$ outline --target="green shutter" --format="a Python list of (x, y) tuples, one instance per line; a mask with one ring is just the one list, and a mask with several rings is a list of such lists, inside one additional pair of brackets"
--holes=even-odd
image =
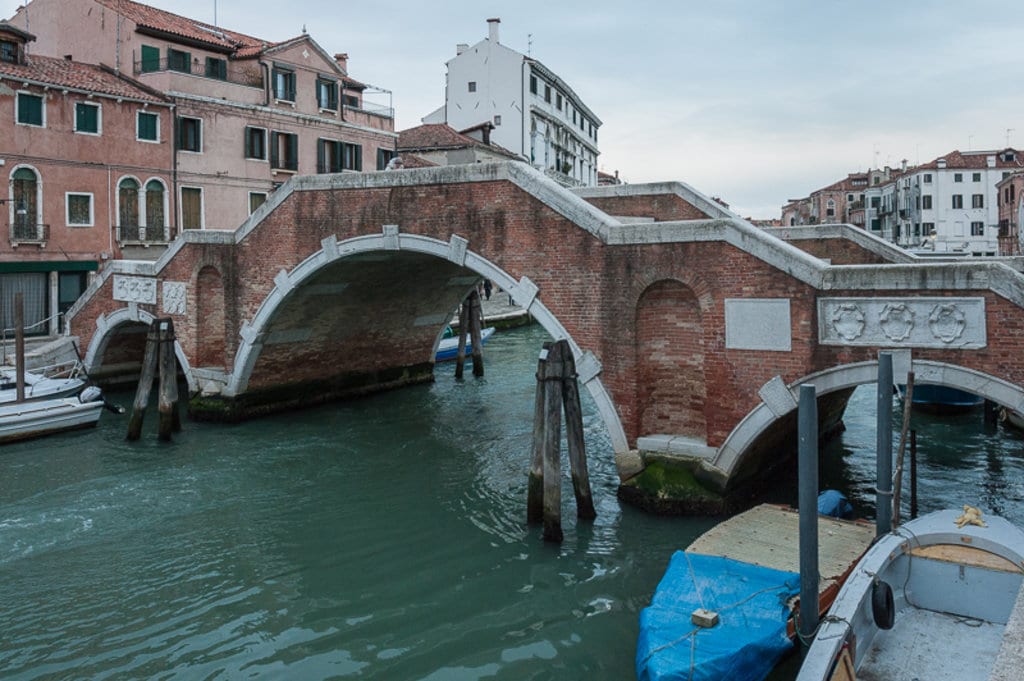
[(98, 132), (98, 107), (83, 103), (76, 103), (75, 108), (76, 115), (75, 126), (76, 131), (81, 132), (95, 133)]
[(249, 127), (244, 127), (244, 158), (252, 158), (251, 139), (251, 133), (252, 129)]
[(137, 135), (138, 139), (145, 140), (154, 141), (158, 139), (157, 130), (157, 115), (143, 112), (139, 112), (137, 120), (138, 122), (138, 128)]
[(19, 93), (17, 97), (18, 107), (18, 122), (26, 124), (41, 126), (43, 125), (43, 100), (41, 96)]
[(361, 149), (361, 145), (355, 145), (354, 158), (354, 169), (358, 171), (362, 171)]
[(293, 134), (288, 136), (288, 159), (289, 163), (288, 168), (292, 170), (297, 170), (298, 148), (298, 136)]
[(317, 173), (325, 173), (330, 171), (325, 164), (325, 146), (327, 141), (322, 139), (318, 139), (317, 144)]
[(280, 168), (279, 161), (279, 133), (275, 132), (271, 132), (271, 148), (270, 152), (271, 160), (271, 168)]
[(141, 72), (143, 73), (159, 71), (160, 67), (160, 52), (159, 48), (146, 45), (141, 46)]

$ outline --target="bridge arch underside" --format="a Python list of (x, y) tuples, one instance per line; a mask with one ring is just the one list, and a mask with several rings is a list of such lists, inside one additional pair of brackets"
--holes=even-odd
[[(792, 464), (797, 447), (798, 413), (796, 409), (777, 415), (762, 402), (735, 427), (705, 470), (707, 479), (720, 489), (733, 489), (764, 475), (766, 471), (786, 463)], [(914, 371), (916, 384), (929, 384), (961, 389), (1017, 411), (1024, 411), (1024, 388), (980, 371), (947, 363), (929, 360), (900, 361), (898, 354), (895, 358), (894, 383), (903, 384), (909, 371)], [(814, 385), (817, 395), (820, 437), (841, 431), (841, 422), (848, 400), (859, 385), (877, 384), (878, 361), (868, 361), (839, 366), (811, 374), (788, 384), (795, 403), (799, 398), (799, 387), (803, 384)]]
[(242, 418), (263, 412), (299, 407), (432, 380), (436, 344), (460, 303), (480, 280), (480, 275), (451, 261), (424, 253), (380, 250), (346, 256), (325, 265), (288, 292), (267, 318), (253, 344), (247, 367), (235, 367), (246, 374), (238, 378), (241, 390), (231, 398), (232, 417)]

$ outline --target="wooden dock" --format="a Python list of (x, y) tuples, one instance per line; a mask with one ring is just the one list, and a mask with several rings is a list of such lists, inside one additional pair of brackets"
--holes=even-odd
[[(751, 564), (783, 571), (799, 573), (799, 514), (795, 509), (769, 504), (762, 504), (722, 522), (698, 538), (686, 548), (687, 552), (724, 557)], [(819, 612), (826, 611), (837, 594), (841, 584), (874, 539), (875, 529), (873, 524), (863, 521), (848, 521), (819, 516), (818, 521), (819, 549)]]

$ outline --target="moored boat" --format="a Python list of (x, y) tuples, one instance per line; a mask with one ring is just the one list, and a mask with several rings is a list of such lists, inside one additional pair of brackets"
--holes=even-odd
[(820, 626), (796, 681), (851, 681), (855, 679), (982, 681), (988, 679), (1024, 576), (1024, 531), (1000, 517), (984, 517), (975, 509), (965, 506), (963, 512), (945, 509), (911, 521), (878, 539), (853, 570)]
[[(984, 397), (953, 387), (933, 384), (922, 383), (913, 385), (912, 405), (926, 410), (943, 411), (962, 411), (981, 406), (984, 402)], [(905, 386), (901, 384), (898, 388), (901, 400), (905, 395)]]
[[(71, 396), (80, 392), (85, 386), (81, 364), (76, 362), (59, 365), (24, 372), (24, 396), (26, 401), (49, 399)], [(16, 368), (8, 366), (0, 366), (0, 405), (14, 403), (16, 399)]]
[(76, 396), (11, 403), (0, 406), (0, 444), (29, 439), (64, 431), (95, 426), (98, 421), (104, 402), (99, 390), (95, 388), (88, 388)]
[[(440, 361), (453, 360), (457, 358), (458, 350), (458, 335), (453, 335), (441, 339), (435, 354), (435, 361)], [(485, 344), (495, 331), (495, 327), (488, 327), (481, 330), (481, 343)], [(465, 351), (467, 358), (472, 352), (472, 345), (468, 337)]]

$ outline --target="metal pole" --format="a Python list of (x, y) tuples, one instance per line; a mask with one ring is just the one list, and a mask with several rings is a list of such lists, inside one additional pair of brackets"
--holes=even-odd
[(818, 419), (815, 387), (811, 385), (800, 385), (798, 418), (799, 426), (798, 470), (799, 528), (800, 602), (799, 633), (804, 644), (809, 646), (818, 625), (819, 582), (817, 497), (818, 493)]
[(891, 530), (892, 514), (892, 417), (893, 373), (892, 354), (884, 351), (879, 356), (877, 391), (876, 474), (876, 537), (887, 533)]

